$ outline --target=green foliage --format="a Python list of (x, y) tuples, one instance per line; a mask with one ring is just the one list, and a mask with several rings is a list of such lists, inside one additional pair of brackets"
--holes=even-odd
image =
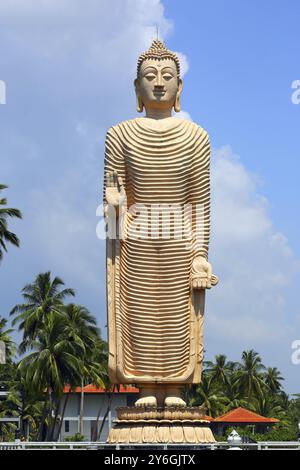
[(225, 432), (225, 436), (219, 436), (218, 439), (220, 441), (226, 441), (230, 433), (234, 430), (242, 437), (250, 438), (257, 442), (275, 441), (280, 442), (297, 441), (298, 438), (297, 433), (297, 427), (292, 425), (283, 426), (278, 422), (269, 432), (261, 433), (253, 432), (253, 426), (239, 427), (228, 427)]
[(8, 423), (10, 422), (6, 423), (1, 423), (0, 426), (0, 442), (11, 442), (15, 440), (15, 432), (17, 428), (17, 425), (13, 423)]
[(269, 432), (265, 434), (261, 434), (255, 433), (253, 438), (257, 441), (280, 441), (284, 442), (291, 441), (297, 441), (298, 437), (297, 428), (298, 427), (290, 425), (285, 427), (281, 426), (276, 426)]
[[(252, 437), (256, 440), (295, 440), (297, 436), (297, 424), (300, 419), (300, 394), (291, 399), (283, 392), (281, 383), (284, 379), (276, 367), (265, 367), (258, 353), (252, 350), (242, 352), (241, 362), (231, 362), (223, 355), (217, 355), (214, 362), (205, 362), (202, 377), (202, 383), (188, 390), (186, 396), (189, 405), (203, 406), (207, 414), (213, 417), (219, 416), (237, 407), (244, 407), (261, 415), (267, 417), (280, 419), (280, 423), (266, 434), (253, 434), (253, 427), (237, 429), (241, 436), (247, 436)], [(225, 436), (219, 436), (217, 440), (225, 440)], [(226, 436), (231, 432), (232, 428), (226, 430)]]
[(6, 329), (6, 327), (8, 320), (0, 317), (0, 341), (4, 343), (5, 347), (6, 358), (5, 359), (7, 364), (11, 363), (11, 362), (14, 357), (16, 352), (16, 348), (15, 344), (12, 340), (11, 338), (11, 334), (13, 331), (13, 329)]
[[(20, 242), (17, 236), (12, 232), (8, 228), (8, 220), (12, 218), (17, 218), (22, 219), (22, 214), (18, 209), (6, 207), (7, 203), (7, 198), (1, 198), (1, 194), (0, 196), (0, 263), (2, 259), (4, 252), (7, 252), (7, 243), (11, 244), (18, 247)], [(0, 192), (5, 189), (7, 189), (7, 185), (0, 184)]]
[[(38, 274), (33, 283), (26, 285), (22, 291), (24, 302), (15, 306), (10, 313), (14, 316), (13, 325), (19, 324), (19, 331), (24, 335), (18, 350), (23, 356), (18, 364), (7, 364), (1, 368), (0, 379), (0, 385), (9, 392), (5, 400), (0, 401), (0, 413), (21, 417), (21, 431), (22, 435), (28, 434), (37, 440), (54, 440), (58, 438), (57, 430), (59, 426), (58, 417), (65, 401), (64, 388), (67, 384), (73, 389), (91, 382), (102, 388), (108, 383), (107, 374), (107, 345), (101, 338), (100, 331), (96, 325), (96, 320), (85, 307), (74, 304), (66, 304), (65, 300), (70, 296), (75, 296), (74, 289), (64, 288), (64, 282), (58, 277), (52, 278), (50, 272)], [(13, 353), (13, 346), (10, 340), (10, 334), (12, 330), (3, 330), (7, 321), (0, 321), (0, 339), (2, 335)]]
[(81, 442), (85, 440), (85, 438), (82, 434), (78, 433), (74, 434), (76, 435), (66, 437), (65, 436), (64, 441), (69, 442)]

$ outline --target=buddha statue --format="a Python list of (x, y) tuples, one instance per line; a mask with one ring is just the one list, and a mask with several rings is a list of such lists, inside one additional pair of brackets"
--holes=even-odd
[[(137, 111), (146, 115), (119, 123), (108, 129), (105, 146), (104, 202), (107, 215), (112, 207), (119, 221), (119, 232), (116, 237), (107, 237), (107, 293), (109, 352), (109, 372), (111, 383), (136, 384), (141, 394), (134, 405), (138, 407), (153, 407), (186, 406), (181, 394), (185, 385), (200, 382), (203, 356), (203, 327), (205, 292), (218, 282), (208, 261), (208, 254), (210, 227), (210, 145), (208, 133), (195, 123), (172, 115), (173, 110), (179, 113), (182, 85), (178, 55), (167, 49), (161, 41), (155, 40), (148, 51), (140, 55), (137, 66), (137, 76), (134, 83), (137, 101)], [(165, 237), (163, 220), (169, 207), (169, 234)]]

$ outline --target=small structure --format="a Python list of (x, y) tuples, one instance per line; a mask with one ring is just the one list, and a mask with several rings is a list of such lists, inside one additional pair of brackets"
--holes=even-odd
[(270, 418), (264, 417), (256, 413), (241, 407), (237, 408), (232, 410), (221, 416), (214, 419), (212, 423), (212, 428), (215, 434), (220, 435), (224, 435), (227, 428), (232, 427), (238, 427), (243, 428), (247, 426), (253, 426), (253, 432), (264, 433), (268, 432), (271, 426), (280, 421), (275, 418)]
[(242, 443), (242, 439), (241, 437), (237, 432), (236, 430), (233, 430), (229, 435), (227, 439), (227, 442), (232, 446), (228, 449), (231, 450), (241, 450), (241, 447), (238, 446)]
[[(116, 408), (128, 406), (132, 406), (137, 398), (139, 390), (131, 386), (120, 386), (114, 389), (111, 399), (106, 390), (102, 388), (97, 388), (92, 383), (82, 388), (80, 387), (69, 393), (69, 386), (65, 387), (64, 392), (65, 396), (69, 394), (60, 435), (60, 440), (64, 440), (67, 437), (73, 436), (77, 433), (81, 433), (88, 442), (94, 440), (97, 435), (101, 441), (106, 441), (107, 437), (112, 426), (112, 422), (116, 417), (117, 413)], [(102, 426), (101, 436), (98, 435)], [(82, 418), (80, 411), (82, 408)]]

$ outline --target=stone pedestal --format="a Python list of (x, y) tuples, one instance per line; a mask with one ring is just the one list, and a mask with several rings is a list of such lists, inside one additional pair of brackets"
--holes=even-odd
[(171, 444), (185, 444), (214, 443), (215, 439), (209, 426), (209, 421), (205, 420), (202, 409), (195, 407), (173, 407), (155, 408), (125, 407), (117, 409), (117, 418), (114, 426), (109, 435), (107, 442), (113, 444), (122, 443), (135, 444), (154, 444), (158, 443)]

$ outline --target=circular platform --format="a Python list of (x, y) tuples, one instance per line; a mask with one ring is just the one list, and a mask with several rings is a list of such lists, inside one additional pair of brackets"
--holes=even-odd
[(209, 421), (205, 419), (204, 411), (198, 407), (167, 407), (163, 408), (139, 407), (124, 407), (117, 409), (117, 416), (114, 427), (111, 431), (108, 438), (108, 443), (132, 443), (148, 444), (159, 443), (190, 443), (214, 443), (215, 439), (209, 426)]
[(162, 408), (150, 407), (121, 407), (117, 409), (117, 416), (118, 420), (146, 420), (150, 419), (167, 420), (205, 420), (205, 415), (203, 410), (199, 407), (166, 407)]

